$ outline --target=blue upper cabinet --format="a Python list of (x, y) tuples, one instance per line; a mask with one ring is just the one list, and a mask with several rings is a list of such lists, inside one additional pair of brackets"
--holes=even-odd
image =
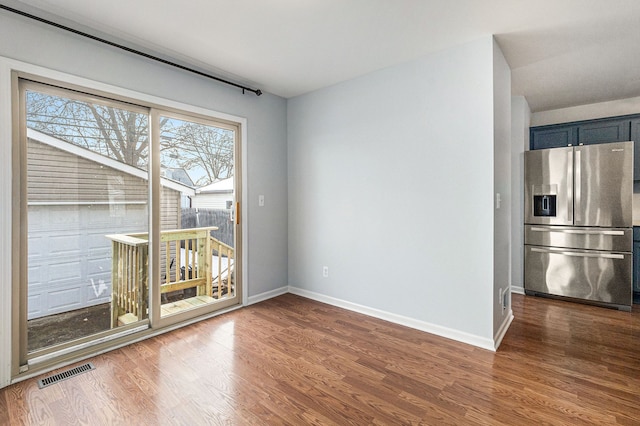
[(594, 144), (612, 142), (630, 141), (630, 126), (631, 120), (627, 119), (623, 120), (608, 120), (596, 121), (586, 124), (582, 124), (578, 126), (578, 144)]
[(530, 146), (531, 150), (571, 146), (577, 145), (577, 126), (572, 126), (559, 125), (555, 126), (547, 126), (535, 128), (531, 128), (530, 133)]
[(615, 117), (586, 121), (575, 122), (534, 127), (530, 127), (530, 149), (534, 150), (539, 149), (591, 144), (626, 141), (630, 140), (634, 141), (634, 180), (640, 180), (640, 114), (628, 115), (630, 116)]

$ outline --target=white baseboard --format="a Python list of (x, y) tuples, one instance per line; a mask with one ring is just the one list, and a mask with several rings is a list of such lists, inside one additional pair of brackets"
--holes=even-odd
[(510, 287), (512, 293), (520, 294), (524, 295), (525, 293), (524, 287), (520, 286), (516, 286), (512, 285), (511, 288)]
[(279, 296), (285, 294), (290, 291), (288, 286), (284, 286), (277, 289), (269, 291), (256, 295), (248, 297), (246, 305), (247, 306), (267, 300), (271, 298)]
[(298, 288), (289, 286), (289, 292), (300, 296), (352, 311), (387, 321), (405, 326), (429, 333), (492, 351), (497, 347), (492, 340), (456, 330), (419, 320), (361, 305), (328, 296)]
[(494, 350), (498, 351), (497, 350), (500, 345), (514, 318), (513, 312), (510, 308), (507, 316), (501, 325), (498, 331), (494, 337)]

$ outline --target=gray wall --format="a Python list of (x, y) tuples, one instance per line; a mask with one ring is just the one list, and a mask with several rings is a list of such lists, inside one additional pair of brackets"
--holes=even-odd
[(524, 197), (523, 193), (524, 187), (524, 151), (529, 150), (529, 131), (531, 112), (526, 99), (522, 96), (513, 96), (512, 101), (511, 159), (512, 171), (512, 206), (511, 239), (512, 243), (511, 250), (511, 286), (513, 291), (520, 293), (524, 292), (523, 282), (524, 276), (523, 264), (524, 248)]
[[(405, 317), (493, 342), (494, 244), (494, 88), (493, 38), (488, 37), (289, 100), (288, 105), (289, 234), (289, 285), (295, 288)], [(329, 266), (329, 278), (322, 278), (323, 265)]]
[[(510, 272), (511, 216), (511, 196), (512, 192), (511, 183), (511, 71), (497, 43), (493, 42), (493, 115), (494, 131), (494, 190), (495, 194), (494, 207), (494, 253), (493, 257), (494, 267), (493, 312), (493, 338), (502, 339), (498, 334), (505, 331), (506, 323), (511, 316), (510, 301), (508, 297), (504, 309), (502, 295), (509, 290)], [(498, 203), (498, 193), (500, 198)]]
[[(243, 95), (240, 90), (123, 52), (87, 39), (25, 19), (4, 11), (0, 11), (0, 56), (3, 56), (124, 88), (184, 103), (246, 118), (248, 123), (248, 164), (244, 165), (248, 175), (248, 195), (249, 205), (243, 217), (248, 218), (248, 254), (248, 295), (253, 296), (285, 286), (287, 282), (287, 253), (286, 100), (269, 94), (258, 97), (250, 93)], [(265, 194), (265, 206), (259, 208), (257, 204), (258, 194)], [(3, 144), (11, 141), (1, 140)]]

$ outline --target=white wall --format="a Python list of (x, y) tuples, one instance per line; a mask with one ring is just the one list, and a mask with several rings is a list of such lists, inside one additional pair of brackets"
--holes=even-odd
[[(249, 296), (255, 296), (287, 285), (287, 255), (286, 100), (269, 94), (258, 97), (250, 93), (243, 95), (240, 90), (157, 63), (12, 14), (0, 10), (0, 56), (13, 59), (170, 100), (246, 118), (247, 122), (247, 164), (243, 165), (247, 171), (248, 206), (243, 209), (248, 225), (248, 265), (247, 283)], [(0, 295), (4, 296), (0, 319), (0, 387), (8, 380), (4, 367), (8, 362), (6, 353), (9, 331), (8, 287), (12, 284), (5, 273), (10, 269), (5, 267), (0, 284)], [(3, 229), (10, 229), (10, 194), (5, 193), (9, 180), (3, 180), (2, 202), (0, 212)], [(0, 114), (8, 115), (8, 73), (4, 68), (1, 84)], [(0, 152), (10, 153), (11, 132), (3, 125), (0, 135)], [(10, 232), (3, 232), (0, 237), (1, 257), (4, 262), (10, 250)], [(5, 175), (10, 169), (10, 154), (0, 157), (0, 169)], [(271, 201), (259, 209), (257, 203), (258, 194), (263, 194)]]
[(195, 208), (212, 209), (226, 209), (227, 201), (232, 201), (233, 197), (233, 192), (227, 193), (200, 193), (195, 195), (191, 200), (192, 204), (191, 207)]
[[(422, 324), (424, 328), (481, 346), (493, 347), (494, 150), (493, 67), (493, 40), (488, 37), (408, 63), (386, 69), (288, 101), (289, 267), (289, 284), (292, 291), (362, 307)], [(329, 266), (329, 278), (322, 277), (322, 265)]]
[(524, 293), (523, 279), (524, 275), (523, 265), (524, 247), (524, 178), (524, 151), (529, 150), (529, 132), (531, 113), (528, 103), (523, 96), (513, 96), (512, 101), (511, 157), (512, 171), (512, 220), (511, 224), (512, 232), (511, 239), (512, 243), (511, 250), (511, 290), (518, 293)]
[[(494, 247), (493, 260), (494, 266), (493, 307), (493, 337), (498, 345), (512, 319), (509, 293), (510, 281), (511, 225), (512, 192), (511, 183), (511, 71), (500, 49), (494, 39), (493, 46), (493, 81), (494, 165), (494, 191), (495, 195), (494, 216)], [(503, 295), (506, 291), (506, 302), (503, 308)]]

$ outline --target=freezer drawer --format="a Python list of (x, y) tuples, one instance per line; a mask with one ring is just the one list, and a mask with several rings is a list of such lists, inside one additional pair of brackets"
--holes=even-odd
[(524, 284), (525, 290), (553, 295), (569, 297), (610, 304), (620, 307), (630, 307), (632, 302), (632, 253), (592, 251), (525, 245), (525, 275)]
[(555, 226), (533, 225), (525, 225), (525, 244), (530, 245), (582, 249), (623, 252), (631, 252), (633, 244), (633, 228), (594, 228)]

